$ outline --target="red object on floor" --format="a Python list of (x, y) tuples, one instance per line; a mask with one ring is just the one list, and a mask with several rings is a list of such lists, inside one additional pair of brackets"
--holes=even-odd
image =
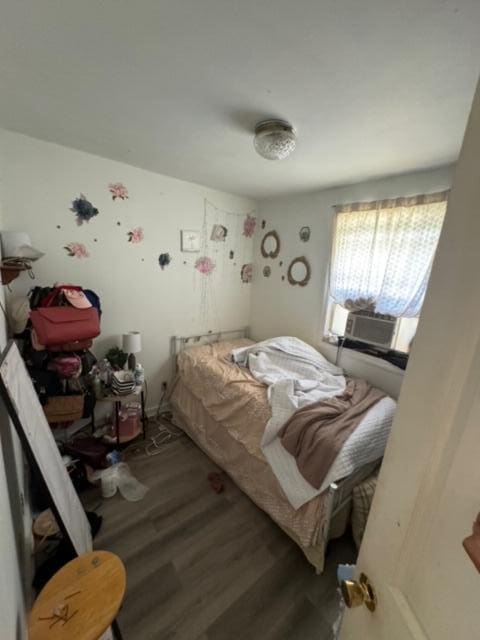
[(222, 493), (224, 490), (224, 486), (222, 478), (222, 473), (213, 472), (208, 474), (207, 478), (210, 484), (213, 491), (218, 494)]

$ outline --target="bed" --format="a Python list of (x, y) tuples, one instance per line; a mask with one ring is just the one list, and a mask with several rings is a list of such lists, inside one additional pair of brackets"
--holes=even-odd
[(174, 422), (220, 467), (233, 479), (235, 483), (295, 541), (319, 574), (323, 571), (326, 547), (329, 539), (343, 535), (349, 520), (353, 488), (373, 473), (380, 464), (379, 458), (362, 466), (346, 477), (330, 484), (327, 490), (297, 509), (290, 504), (261, 450), (260, 443), (270, 412), (266, 386), (255, 379), (248, 370), (227, 360), (227, 356), (234, 349), (254, 343), (246, 337), (246, 329), (222, 334), (172, 338), (172, 354), (176, 372), (170, 395), (170, 403)]

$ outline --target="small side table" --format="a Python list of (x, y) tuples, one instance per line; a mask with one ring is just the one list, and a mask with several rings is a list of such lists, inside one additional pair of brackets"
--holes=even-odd
[(75, 558), (60, 569), (48, 582), (37, 597), (29, 616), (29, 640), (98, 640), (111, 627), (117, 640), (123, 640), (115, 619), (122, 604), (126, 588), (126, 570), (120, 558), (112, 553), (104, 551), (94, 551)]
[[(120, 408), (123, 403), (137, 401), (137, 403), (140, 397), (141, 409), (141, 419), (143, 439), (146, 439), (146, 426), (147, 420), (145, 408), (145, 403), (144, 384), (140, 387), (137, 387), (133, 393), (122, 395), (114, 394), (111, 390), (107, 389), (107, 395), (97, 399), (97, 402), (110, 402), (114, 404), (115, 410), (115, 423), (116, 443), (118, 447), (138, 437), (139, 433), (127, 439), (120, 439)], [(94, 425), (92, 422), (92, 430), (94, 430)]]

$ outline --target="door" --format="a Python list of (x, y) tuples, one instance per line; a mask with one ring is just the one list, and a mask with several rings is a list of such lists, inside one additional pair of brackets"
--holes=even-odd
[(372, 614), (364, 605), (346, 612), (340, 640), (467, 640), (480, 638), (480, 574), (462, 547), (462, 540), (471, 533), (472, 524), (480, 510), (480, 85), (469, 120), (419, 326), (399, 400), (399, 404), (356, 570), (366, 573), (376, 592), (378, 606)]

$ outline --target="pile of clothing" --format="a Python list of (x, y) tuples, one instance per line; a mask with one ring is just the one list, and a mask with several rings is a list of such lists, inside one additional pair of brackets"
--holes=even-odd
[(52, 287), (34, 287), (28, 297), (12, 299), (9, 304), (9, 320), (15, 336), (24, 339), (23, 356), (49, 423), (64, 426), (83, 417), (91, 417), (96, 402), (88, 377), (97, 360), (90, 350), (94, 340), (100, 333), (101, 306), (99, 298), (95, 292), (77, 285), (57, 283)]

